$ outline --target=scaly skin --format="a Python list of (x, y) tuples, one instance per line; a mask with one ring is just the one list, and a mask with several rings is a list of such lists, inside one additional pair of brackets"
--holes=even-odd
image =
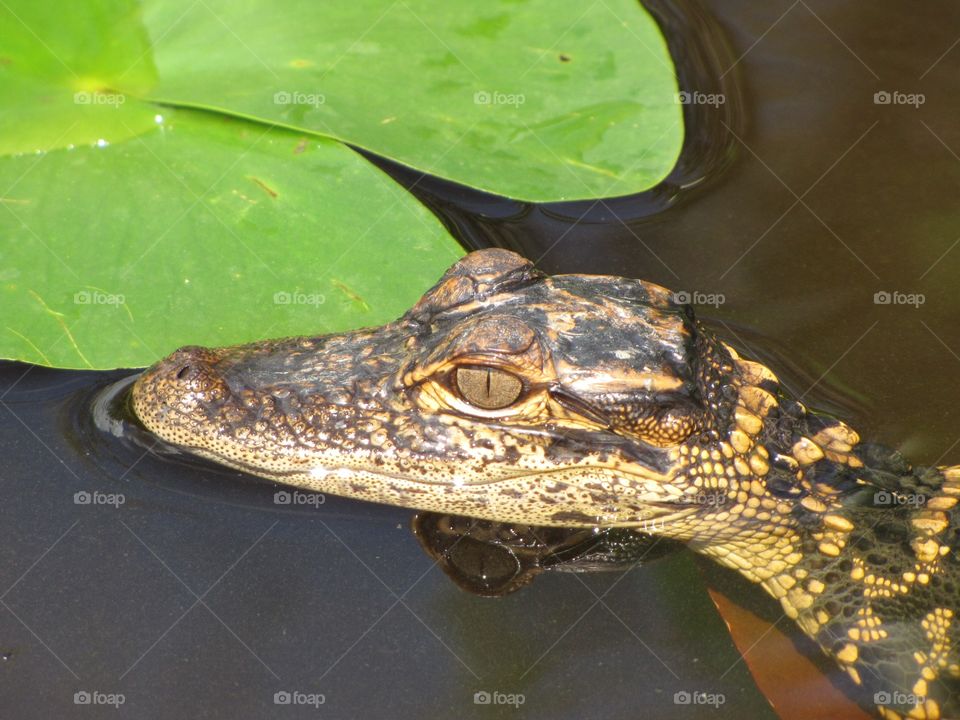
[(517, 254), (487, 249), (462, 258), (404, 317), (384, 327), (324, 337), (286, 339), (218, 349), (183, 348), (146, 371), (131, 391), (134, 411), (148, 429), (172, 443), (219, 462), (293, 486), (406, 507), (502, 522), (561, 527), (625, 527), (671, 537), (743, 574), (781, 602), (785, 613), (849, 674), (883, 718), (960, 717), (960, 636), (957, 629), (960, 468), (914, 469), (897, 454), (861, 442), (856, 432), (838, 420), (814, 413), (784, 395), (773, 373), (710, 335), (663, 287), (618, 277), (572, 275), (545, 277)]

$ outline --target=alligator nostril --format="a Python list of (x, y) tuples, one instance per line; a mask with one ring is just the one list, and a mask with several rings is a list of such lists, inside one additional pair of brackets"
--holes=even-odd
[(180, 368), (176, 373), (175, 377), (179, 380), (183, 380), (188, 378), (192, 373), (193, 367), (188, 364)]

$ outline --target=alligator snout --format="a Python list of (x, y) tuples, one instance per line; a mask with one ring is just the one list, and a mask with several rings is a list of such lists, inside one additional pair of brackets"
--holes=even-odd
[(210, 371), (218, 358), (218, 354), (207, 348), (199, 346), (184, 346), (154, 365), (150, 370), (159, 374), (164, 373), (170, 375), (173, 380), (188, 382), (202, 377)]
[(230, 391), (218, 367), (223, 354), (215, 349), (193, 346), (184, 346), (146, 370), (134, 384), (131, 397), (134, 411), (142, 418), (175, 411), (186, 413), (226, 398)]
[(177, 381), (188, 382), (202, 377), (210, 367), (209, 357), (204, 357), (204, 348), (197, 346), (186, 346), (177, 350), (165, 365), (171, 366), (169, 370)]

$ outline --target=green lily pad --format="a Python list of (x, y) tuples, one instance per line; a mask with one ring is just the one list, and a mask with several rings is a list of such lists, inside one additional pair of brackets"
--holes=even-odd
[(144, 21), (151, 36), (159, 81), (148, 97), (164, 102), (219, 110), (327, 135), (456, 182), (517, 199), (551, 201), (625, 195), (651, 188), (670, 172), (681, 150), (683, 129), (673, 64), (658, 26), (636, 0), (606, 0), (596, 3), (558, 3), (553, 0), (489, 0), (485, 2), (362, 0), (335, 3), (306, 0), (181, 0), (144, 0)]
[[(653, 184), (673, 167), (682, 137), (671, 64), (654, 22), (630, 0), (608, 0), (577, 12), (539, 0), (468, 5), (431, 0), (415, 5), (369, 0), (333, 4), (267, 0), (180, 2), (97, 0), (63, 4), (10, 0), (0, 4), (0, 305), (0, 357), (70, 368), (142, 367), (182, 344), (226, 345), (269, 336), (322, 333), (385, 322), (407, 309), (462, 251), (430, 212), (336, 137), (454, 180), (521, 198), (548, 199), (625, 194)], [(222, 110), (223, 114), (159, 105), (155, 101)]]
[(145, 93), (156, 80), (148, 39), (135, 4), (126, 0), (102, 0), (76, 3), (13, 2), (0, 4), (0, 133), (0, 155), (36, 152), (57, 148), (119, 141), (153, 129), (155, 109), (116, 89), (121, 85), (131, 93)]
[(404, 312), (462, 251), (432, 214), (377, 169), (339, 142), (193, 111), (165, 110), (150, 132), (111, 146), (53, 150), (44, 154), (0, 158), (0, 288), (0, 357), (67, 368), (143, 367), (183, 344), (221, 345), (274, 336), (323, 333), (385, 322)]

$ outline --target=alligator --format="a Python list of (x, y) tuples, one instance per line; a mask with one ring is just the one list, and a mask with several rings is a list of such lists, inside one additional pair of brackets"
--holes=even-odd
[(783, 612), (849, 675), (861, 701), (882, 718), (960, 718), (960, 635), (955, 617), (960, 596), (959, 467), (913, 467), (899, 453), (865, 441), (842, 420), (810, 409), (788, 395), (770, 368), (744, 357), (708, 330), (670, 291), (653, 283), (614, 276), (546, 275), (517, 253), (489, 248), (463, 256), (402, 318), (381, 327), (315, 337), (285, 338), (223, 348), (183, 347), (145, 371), (132, 387), (130, 405), (140, 422), (163, 441), (222, 464), (290, 486), (436, 513), (548, 528), (636, 531), (676, 540), (758, 584), (781, 604)]

